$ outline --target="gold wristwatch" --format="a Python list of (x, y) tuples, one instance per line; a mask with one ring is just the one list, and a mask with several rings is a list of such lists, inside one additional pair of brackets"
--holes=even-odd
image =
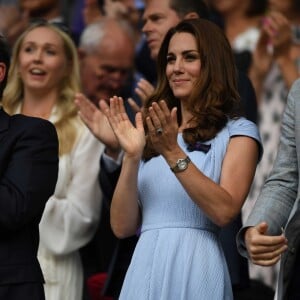
[(169, 168), (175, 173), (181, 172), (187, 169), (188, 165), (191, 161), (189, 157), (187, 156), (186, 158), (182, 159), (178, 159), (175, 165), (175, 166)]

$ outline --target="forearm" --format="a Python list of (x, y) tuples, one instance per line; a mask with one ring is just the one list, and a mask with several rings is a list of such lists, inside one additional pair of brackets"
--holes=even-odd
[(140, 214), (140, 210), (138, 202), (138, 197), (137, 180), (139, 161), (128, 158), (125, 154), (123, 161), (122, 167), (120, 175), (113, 197), (111, 205), (111, 225), (114, 232), (116, 236), (120, 238), (124, 238), (135, 234), (140, 224), (141, 215)]
[(197, 169), (195, 165), (191, 164), (188, 169), (184, 172), (175, 174), (176, 176), (191, 198), (206, 214), (214, 223), (220, 226), (224, 226), (230, 222), (234, 218), (238, 212), (240, 208), (236, 206), (233, 199), (229, 193), (223, 188), (219, 185), (212, 181), (209, 177), (205, 176), (202, 172)]
[[(254, 175), (259, 153), (257, 142), (253, 138), (246, 136), (236, 136), (231, 138), (227, 147), (225, 156), (222, 159), (222, 164), (220, 176), (211, 178), (201, 171), (193, 162), (193, 156), (196, 162), (196, 157), (197, 153), (191, 153), (191, 163), (184, 172), (174, 173), (191, 198), (207, 215), (213, 222), (220, 226), (224, 226), (234, 219), (240, 211), (250, 187)], [(176, 159), (174, 151), (172, 157), (168, 154), (167, 161), (171, 167), (174, 160), (180, 158), (178, 154)], [(214, 144), (210, 151), (216, 151)], [(186, 154), (182, 151), (181, 157)]]
[[(230, 194), (222, 187), (216, 183), (199, 170), (192, 161), (186, 170), (182, 172), (174, 173), (174, 174), (191, 198), (207, 215), (212, 221), (218, 225), (223, 226), (227, 224), (236, 214), (240, 208), (234, 205), (234, 202)], [(175, 165), (177, 160), (186, 156), (185, 152), (180, 148), (167, 154), (165, 158), (170, 167)]]

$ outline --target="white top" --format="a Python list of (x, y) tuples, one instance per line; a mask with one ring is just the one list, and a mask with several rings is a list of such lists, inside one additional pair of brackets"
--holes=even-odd
[(245, 31), (239, 34), (235, 39), (232, 45), (233, 50), (237, 52), (240, 52), (248, 50), (252, 53), (255, 50), (256, 46), (258, 40), (260, 35), (260, 31), (259, 28), (255, 27), (250, 27)]

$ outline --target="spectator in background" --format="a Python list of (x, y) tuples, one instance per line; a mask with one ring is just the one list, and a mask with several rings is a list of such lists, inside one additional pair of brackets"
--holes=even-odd
[(230, 42), (235, 55), (237, 66), (239, 70), (247, 74), (252, 60), (252, 52), (254, 51), (259, 36), (261, 24), (267, 10), (268, 0), (246, 0), (242, 1), (236, 0), (208, 0), (212, 15), (212, 19), (218, 23), (223, 29)]
[(85, 28), (81, 36), (79, 45), (80, 67), (83, 88), (83, 92), (97, 107), (99, 99), (104, 99), (108, 100), (112, 95), (120, 94), (125, 85), (129, 83), (129, 79), (133, 76), (134, 46), (135, 46), (133, 32), (125, 21), (108, 18), (103, 18), (101, 21), (91, 24)]
[[(83, 274), (82, 266), (78, 250), (91, 239), (96, 229), (100, 213), (101, 195), (97, 179), (99, 168), (94, 162), (101, 154), (103, 147), (91, 134), (78, 117), (76, 108), (73, 101), (75, 92), (79, 91), (80, 85), (79, 65), (76, 48), (70, 36), (58, 27), (45, 21), (30, 25), (14, 44), (11, 67), (9, 73), (9, 81), (3, 97), (3, 105), (10, 114), (21, 114), (39, 117), (52, 121), (57, 130), (59, 141), (59, 168), (58, 179), (55, 191), (48, 200), (39, 226), (40, 234), (40, 242), (38, 252), (38, 257), (45, 279), (45, 288), (46, 300), (81, 300), (82, 296)], [(42, 179), (47, 181), (47, 176)]]
[[(1, 141), (0, 158), (0, 231), (1, 235), (0, 258), (0, 299), (13, 300), (23, 299), (28, 300), (45, 300), (43, 285), (44, 280), (37, 257), (39, 238), (39, 231), (38, 226), (46, 203), (49, 197), (54, 191), (58, 172), (58, 144), (57, 135), (54, 127), (50, 122), (40, 119), (19, 115), (10, 117), (0, 106), (0, 137)], [(1, 34), (0, 39), (0, 100), (7, 81), (7, 73), (10, 63), (9, 49), (5, 39)]]
[(104, 0), (103, 10), (106, 16), (110, 16), (114, 18), (127, 20), (131, 25), (135, 33), (136, 40), (135, 63), (136, 70), (145, 78), (154, 85), (156, 79), (156, 75), (155, 62), (151, 58), (149, 49), (146, 42), (145, 37), (141, 30), (143, 25), (142, 22), (142, 17), (144, 10), (144, 0), (118, 0), (120, 1)]
[(10, 47), (12, 47), (17, 38), (22, 34), (32, 20), (37, 19), (44, 19), (50, 22), (63, 23), (67, 23), (62, 13), (62, 2), (58, 0), (41, 0), (37, 1), (27, 0), (20, 0), (14, 5), (8, 5), (8, 4), (0, 6), (0, 32), (2, 31), (7, 37)]
[(154, 61), (151, 59), (149, 49), (141, 30), (142, 24), (142, 16), (144, 9), (144, 4), (142, 0), (120, 0), (116, 1), (106, 0), (101, 4), (97, 3), (97, 1), (86, 1), (82, 12), (85, 17), (85, 22), (86, 26), (105, 17), (114, 18), (118, 20), (125, 20), (131, 25), (135, 38), (135, 63), (136, 71), (149, 81), (149, 82), (154, 83), (156, 74), (155, 65)]

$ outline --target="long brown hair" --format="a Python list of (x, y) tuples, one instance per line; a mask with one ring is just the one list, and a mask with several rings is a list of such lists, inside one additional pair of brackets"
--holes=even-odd
[[(200, 54), (201, 66), (201, 73), (189, 98), (188, 103), (193, 117), (192, 121), (198, 125), (195, 127), (183, 130), (183, 137), (186, 143), (193, 144), (199, 141), (203, 142), (214, 138), (219, 131), (225, 126), (229, 118), (236, 118), (242, 115), (241, 110), (240, 98), (237, 89), (237, 73), (233, 55), (230, 44), (221, 29), (216, 25), (210, 21), (202, 19), (183, 20), (175, 27), (169, 30), (164, 39), (158, 55), (157, 68), (158, 84), (154, 92), (149, 98), (145, 104), (144, 113), (144, 118), (148, 117), (148, 109), (154, 101), (158, 101), (164, 99), (167, 103), (169, 108), (178, 107), (178, 123), (181, 124), (182, 117), (179, 100), (174, 96), (167, 79), (166, 74), (167, 58), (169, 43), (174, 34), (183, 32), (192, 34), (196, 40), (198, 50)], [(148, 136), (143, 158), (146, 160), (157, 155), (152, 147)]]

